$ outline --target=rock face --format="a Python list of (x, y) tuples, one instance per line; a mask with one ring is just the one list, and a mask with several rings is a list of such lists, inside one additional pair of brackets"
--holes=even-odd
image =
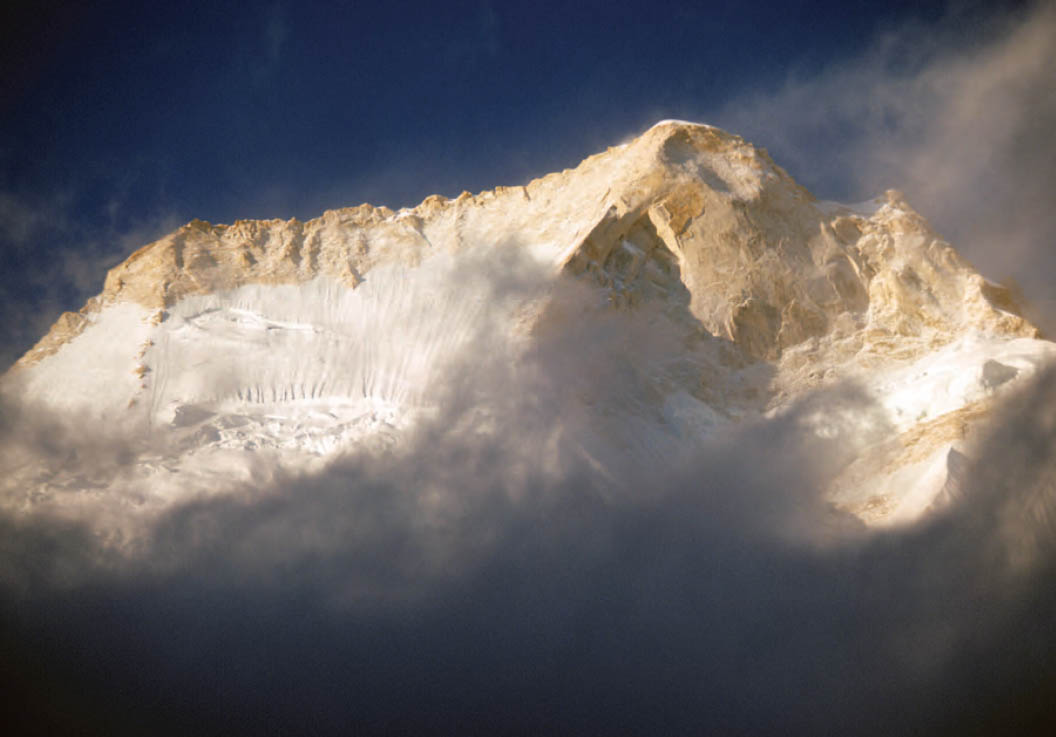
[[(165, 467), (253, 476), (252, 450), (323, 458), (334, 450), (381, 437), (398, 444), (399, 431), (428, 404), (423, 398), (437, 367), (470, 345), (490, 288), (466, 279), (463, 265), (486, 251), (491, 263), (535, 263), (551, 282), (578, 279), (614, 311), (654, 310), (685, 340), (685, 355), (656, 376), (652, 403), (685, 434), (715, 432), (738, 417), (776, 413), (806, 392), (848, 380), (860, 382), (882, 409), (888, 429), (879, 436), (862, 432), (857, 452), (831, 490), (833, 501), (874, 524), (911, 520), (941, 498), (949, 472), (997, 394), (1020, 381), (1055, 353), (1020, 314), (1007, 291), (978, 275), (895, 191), (856, 207), (818, 201), (761, 151), (739, 137), (709, 126), (664, 120), (630, 143), (590, 157), (577, 167), (517, 186), (449, 199), (437, 196), (399, 212), (367, 205), (327, 212), (312, 221), (239, 221), (229, 226), (193, 222), (137, 251), (107, 275), (103, 292), (77, 313), (66, 313), (5, 378), (6, 385), (62, 412), (81, 412), (178, 434), (180, 450), (169, 460), (142, 461), (138, 477), (161, 489)], [(511, 333), (528, 340), (548, 309), (523, 310), (523, 304), (503, 313)], [(52, 499), (56, 481), (42, 472), (25, 472), (18, 482)]]

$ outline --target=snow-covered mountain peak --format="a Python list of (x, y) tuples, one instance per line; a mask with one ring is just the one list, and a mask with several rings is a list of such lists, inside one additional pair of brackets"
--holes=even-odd
[[(529, 365), (546, 335), (579, 324), (649, 321), (649, 331), (670, 337), (660, 348), (632, 345), (605, 361), (626, 362), (634, 396), (610, 396), (585, 385), (572, 394), (592, 419), (579, 449), (607, 479), (614, 457), (657, 457), (718, 432), (739, 418), (773, 416), (810, 392), (851, 380), (863, 386), (877, 405), (849, 441), (858, 449), (831, 491), (838, 503), (872, 522), (912, 519), (942, 494), (948, 454), (967, 450), (970, 421), (951, 434), (950, 417), (979, 418), (993, 397), (1030, 374), (1054, 352), (1017, 310), (1008, 292), (974, 272), (895, 191), (854, 207), (817, 201), (760, 149), (717, 127), (663, 120), (629, 143), (589, 157), (576, 167), (515, 186), (450, 199), (436, 195), (401, 211), (367, 205), (329, 211), (311, 221), (240, 221), (228, 226), (194, 221), (138, 251), (108, 273), (102, 293), (77, 313), (67, 313), (3, 380), (7, 391), (67, 416), (90, 417), (145, 439), (134, 461), (100, 482), (75, 464), (61, 470), (25, 462), (8, 480), (7, 504), (67, 504), (72, 492), (90, 485), (139, 500), (132, 507), (164, 508), (191, 485), (201, 492), (282, 468), (307, 469), (349, 449), (399, 447), (401, 437), (436, 409), (452, 371), (471, 372), (479, 356), (515, 367)], [(588, 331), (565, 351), (586, 353), (597, 336)]]

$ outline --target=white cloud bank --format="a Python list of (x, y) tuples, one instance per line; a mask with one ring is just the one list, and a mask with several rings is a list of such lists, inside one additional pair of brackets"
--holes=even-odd
[[(272, 482), (183, 503), (161, 517), (131, 549), (115, 553), (88, 523), (11, 512), (0, 518), (0, 641), (7, 663), (0, 684), (13, 698), (2, 719), (15, 730), (92, 733), (470, 734), (725, 733), (783, 734), (1037, 730), (1054, 724), (1049, 697), (1056, 682), (1054, 515), (1056, 374), (1044, 374), (1011, 401), (950, 510), (909, 531), (875, 533), (829, 508), (819, 493), (846, 448), (803, 429), (819, 405), (861, 407), (863, 399), (850, 387), (811, 397), (782, 418), (755, 422), (710, 441), (671, 436), (640, 449), (598, 443), (596, 410), (642, 399), (644, 371), (677, 348), (643, 313), (636, 316), (592, 310), (571, 287), (563, 309), (578, 319), (552, 324), (517, 365), (491, 350), (494, 326), (484, 319), (467, 360), (450, 367), (437, 414), (394, 451), (352, 453), (320, 474), (278, 474)], [(2, 443), (45, 454), (59, 464), (86, 458), (104, 476), (129, 462), (135, 443), (9, 404), (4, 410)], [(484, 269), (474, 279), (494, 279), (496, 305), (532, 283)], [(597, 456), (608, 471), (601, 475), (583, 448)]]

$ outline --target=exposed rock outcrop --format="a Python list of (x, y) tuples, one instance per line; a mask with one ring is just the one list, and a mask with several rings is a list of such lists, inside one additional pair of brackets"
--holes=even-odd
[[(629, 143), (587, 158), (579, 166), (516, 186), (448, 199), (437, 195), (401, 211), (367, 205), (330, 211), (311, 221), (239, 221), (227, 226), (194, 221), (137, 251), (107, 274), (103, 291), (78, 313), (66, 313), (15, 367), (32, 382), (52, 356), (72, 346), (103, 312), (120, 305), (134, 306), (146, 315), (128, 347), (136, 393), (149, 388), (155, 398), (141, 404), (135, 392), (120, 406), (159, 406), (158, 382), (170, 381), (166, 402), (183, 402), (173, 416), (190, 417), (186, 397), (171, 387), (194, 384), (150, 365), (163, 359), (173, 309), (196, 299), (251, 287), (304, 285), (322, 277), (357, 292), (382, 269), (412, 269), (439, 255), (455, 256), (483, 246), (500, 253), (527, 253), (553, 270), (592, 283), (615, 310), (652, 304), (687, 335), (716, 346), (717, 363), (704, 360), (679, 375), (675, 389), (727, 420), (749, 411), (778, 411), (791, 399), (817, 387), (847, 379), (871, 383), (879, 375), (927, 376), (922, 363), (941, 353), (979, 380), (957, 398), (925, 405), (918, 394), (890, 405), (895, 435), (864, 449), (843, 475), (840, 502), (873, 522), (896, 508), (903, 492), (887, 486), (921, 481), (903, 469), (950, 452), (987, 405), (988, 396), (1049, 354), (1050, 344), (1032, 340), (1038, 332), (1021, 314), (1009, 292), (978, 275), (895, 191), (856, 207), (818, 201), (759, 149), (739, 137), (710, 126), (664, 120)], [(303, 366), (296, 377), (268, 378), (280, 383), (210, 388), (202, 397), (279, 401), (320, 398), (336, 385), (331, 379), (305, 379)], [(195, 417), (213, 417), (219, 409), (194, 405)], [(751, 365), (768, 366), (767, 372), (733, 375)], [(986, 349), (961, 346), (968, 339), (985, 342)], [(266, 323), (277, 336), (289, 323)], [(208, 438), (227, 437), (214, 426)], [(1012, 360), (1001, 346), (1014, 346)]]

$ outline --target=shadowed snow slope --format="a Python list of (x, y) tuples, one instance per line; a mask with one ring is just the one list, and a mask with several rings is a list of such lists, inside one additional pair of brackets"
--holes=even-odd
[[(194, 495), (220, 493), (240, 483), (261, 483), (279, 473), (318, 470), (345, 452), (400, 452), (404, 438), (469, 394), (477, 433), (493, 432), (509, 394), (538, 391), (561, 397), (551, 450), (535, 461), (544, 468), (570, 453), (617, 489), (626, 464), (669, 464), (738, 421), (778, 417), (805, 398), (854, 388), (864, 400), (851, 405), (818, 401), (802, 432), (840, 439), (843, 449), (825, 481), (833, 502), (872, 524), (908, 523), (949, 497), (951, 461), (972, 453), (972, 435), (998, 397), (1034, 373), (1055, 351), (1020, 314), (1007, 291), (976, 274), (895, 191), (856, 207), (816, 201), (758, 148), (714, 127), (664, 120), (633, 141), (528, 184), (449, 199), (436, 196), (401, 212), (367, 205), (327, 212), (313, 221), (241, 221), (226, 227), (195, 221), (135, 253), (108, 274), (103, 292), (77, 313), (67, 313), (3, 380), (7, 400), (53, 413), (60, 424), (101, 425), (124, 440), (126, 461), (101, 468), (77, 454), (49, 455), (13, 442), (5, 450), (5, 507), (91, 515), (122, 539), (136, 531), (132, 521)], [(561, 377), (539, 385), (539, 374)]]

